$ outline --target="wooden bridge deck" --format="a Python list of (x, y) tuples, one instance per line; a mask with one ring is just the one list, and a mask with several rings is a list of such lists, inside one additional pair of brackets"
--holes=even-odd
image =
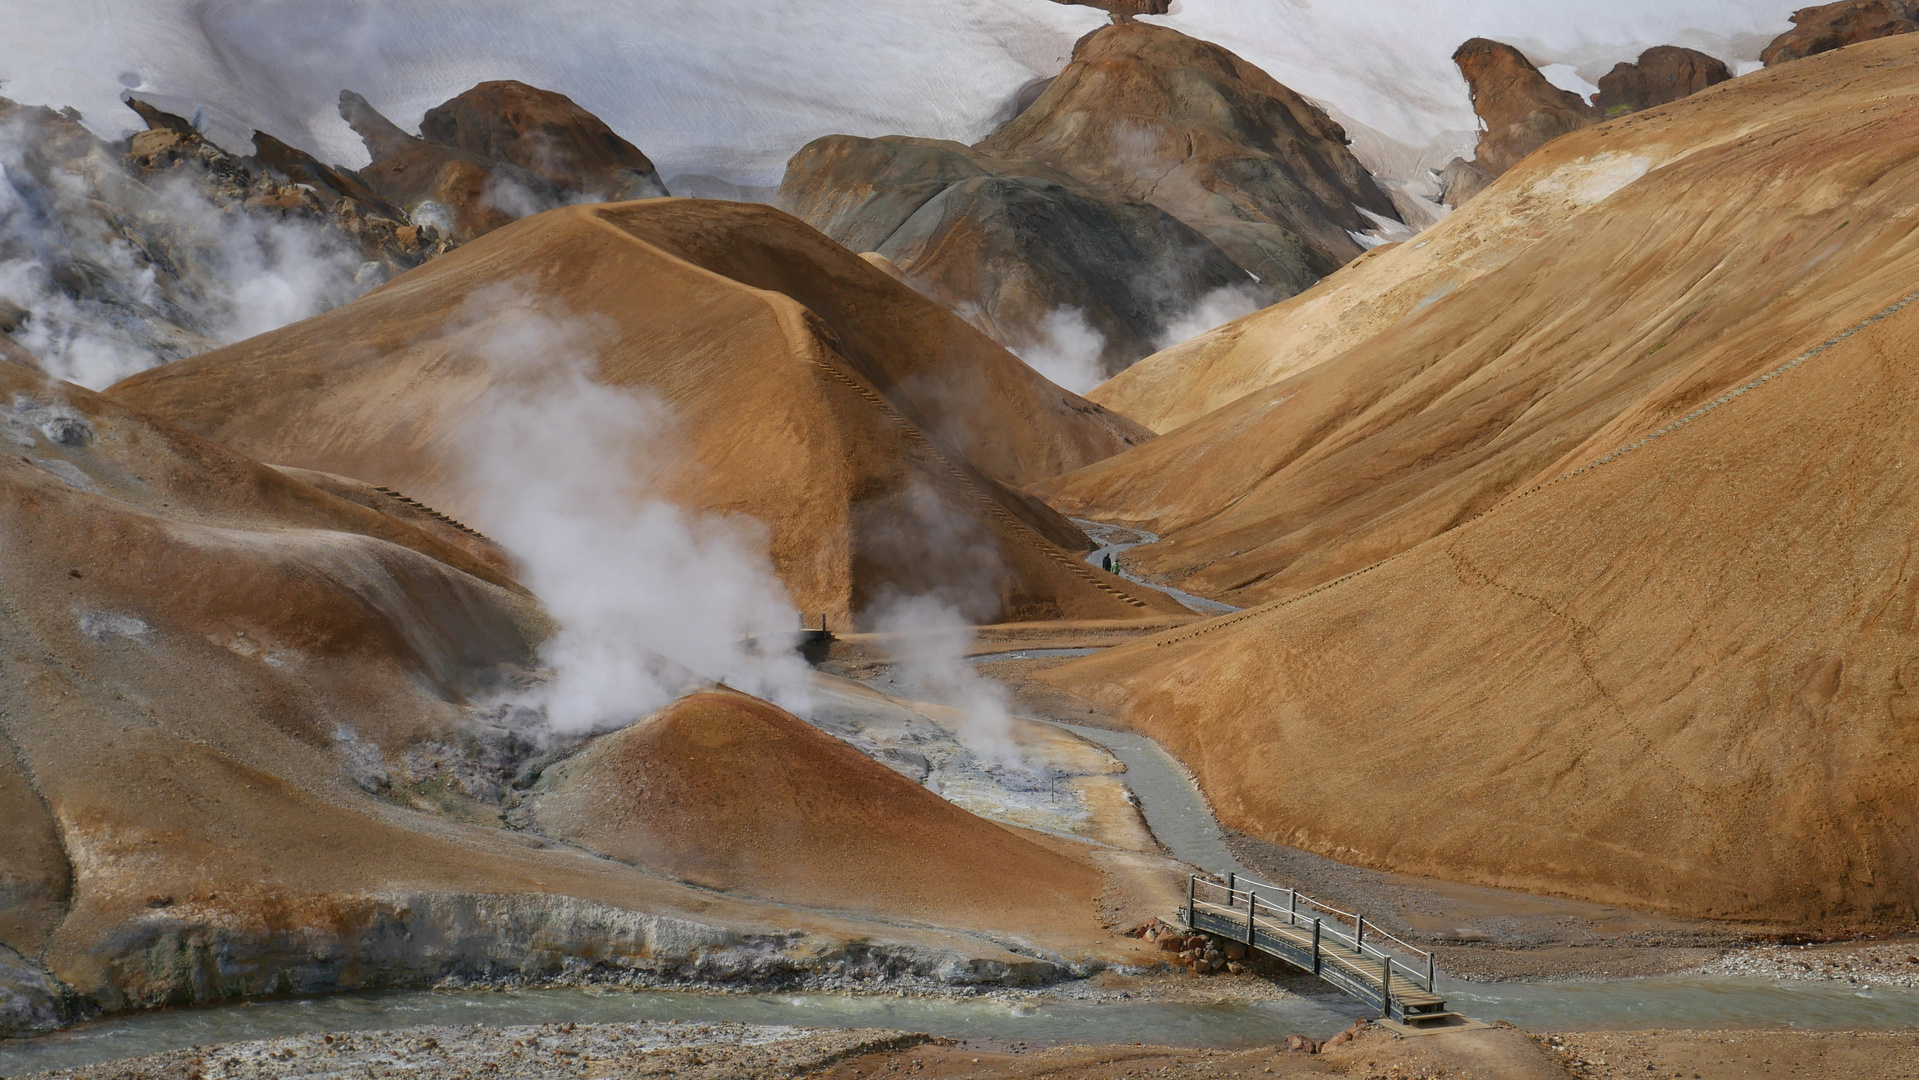
[[(1432, 956), (1372, 928), (1372, 941), (1363, 916), (1339, 911), (1294, 891), (1250, 883), (1242, 890), (1236, 881), (1223, 887), (1195, 877), (1190, 880), (1186, 922), (1193, 929), (1247, 945), (1249, 952), (1273, 956), (1311, 973), (1379, 1011), (1381, 1017), (1415, 1025), (1453, 1018), (1435, 991), (1436, 972)], [(1383, 937), (1401, 947), (1397, 952), (1386, 951), (1376, 943)]]

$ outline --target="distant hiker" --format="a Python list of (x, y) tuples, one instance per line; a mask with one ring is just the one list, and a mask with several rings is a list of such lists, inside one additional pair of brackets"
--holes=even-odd
[(1102, 566), (1105, 571), (1112, 572), (1114, 568), (1114, 563), (1110, 554), (1105, 554), (1102, 558)]

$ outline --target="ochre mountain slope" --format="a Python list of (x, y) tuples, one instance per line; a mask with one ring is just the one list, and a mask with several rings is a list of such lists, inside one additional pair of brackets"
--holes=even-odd
[(620, 861), (728, 892), (817, 907), (878, 912), (922, 922), (982, 929), (1075, 922), (1094, 909), (1103, 883), (1098, 870), (962, 809), (834, 737), (768, 703), (730, 692), (688, 696), (619, 732), (604, 737), (542, 777), (536, 814), (542, 831)]
[[(1919, 526), (1919, 304), (1902, 309), (1761, 382), (1804, 345), (1744, 354), (1737, 394), (1632, 451), (1525, 494), (1368, 572), (1315, 592), (1074, 662), (1044, 677), (1113, 704), (1190, 766), (1226, 825), (1356, 864), (1689, 915), (1755, 920), (1799, 928), (1912, 927), (1919, 915), (1919, 635), (1911, 544)], [(1861, 282), (1849, 318), (1917, 300), (1915, 275), (1880, 272)], [(1579, 463), (1627, 434), (1619, 430), (1567, 460)], [(1911, 180), (1897, 180), (1909, 209)]]
[(604, 383), (648, 390), (672, 409), (677, 460), (646, 461), (663, 494), (684, 506), (752, 516), (768, 526), (775, 565), (804, 611), (830, 613), (840, 625), (887, 589), (920, 594), (951, 583), (958, 551), (983, 576), (980, 618), (1131, 615), (1172, 602), (1092, 572), (1079, 559), (1084, 536), (1016, 486), (1092, 462), (1148, 436), (1145, 430), (1053, 386), (956, 317), (787, 215), (768, 207), (694, 200), (651, 200), (554, 211), (503, 230), (320, 317), (118, 384), (115, 395), (263, 460), (345, 475), (403, 491), (464, 521), (478, 502), (462, 439), (490, 403), (524, 377), (486, 357), (491, 343), (523, 326), (529, 311), (577, 325), (590, 340)]
[[(973, 883), (973, 905), (919, 912), (914, 930), (897, 919), (897, 893), (871, 906), (843, 896), (838, 916), (723, 895), (500, 827), (501, 796), (538, 732), (519, 728), (518, 759), (473, 751), (514, 742), (490, 696), (519, 679), (552, 627), (532, 597), (477, 559), (400, 518), (342, 499), (110, 400), (11, 363), (0, 363), (0, 550), (0, 928), (0, 1031), (59, 1023), (58, 995), (20, 993), (23, 966), (40, 965), (84, 1007), (112, 1009), (434, 982), (443, 977), (539, 977), (595, 965), (689, 976), (829, 969), (853, 941), (912, 971), (960, 980), (1026, 976), (1049, 967), (975, 935), (923, 928), (962, 908), (984, 926), (985, 895), (1005, 900), (992, 931), (1082, 957), (1107, 935), (1098, 924), (1098, 877), (1071, 856), (1042, 852), (898, 779), (887, 787), (844, 757), (856, 753), (762, 705), (734, 697), (752, 732), (782, 740), (780, 757), (761, 760), (774, 743), (732, 744), (727, 760), (700, 762), (686, 743), (675, 750), (680, 775), (766, 777), (803, 758), (864, 780), (856, 804), (877, 822), (938, 822), (952, 846), (857, 825), (870, 859), (917, 866), (935, 880)], [(678, 836), (713, 820), (711, 806), (653, 807), (652, 826)], [(1009, 897), (1013, 882), (968, 879), (984, 866), (1032, 873), (1041, 890)], [(788, 864), (765, 886), (740, 878), (747, 891), (807, 900), (822, 894), (776, 888), (806, 871)], [(822, 824), (811, 835), (813, 853), (857, 847)]]
[[(1911, 193), (1919, 182), (1918, 39), (1889, 38), (1724, 83), (1685, 100), (1569, 135), (1532, 155), (1471, 204), (1412, 243), (1378, 253), (1306, 295), (1214, 334), (1211, 349), (1190, 350), (1196, 380), (1245, 380), (1281, 348), (1303, 369), (1130, 452), (1035, 488), (1059, 508), (1098, 519), (1138, 522), (1167, 538), (1127, 557), (1200, 593), (1247, 604), (1295, 594), (1413, 546), (1470, 518), (1511, 492), (1677, 417), (1747, 374), (1831, 333), (1904, 291), (1919, 271)], [(1180, 373), (1148, 361), (1170, 386)]]

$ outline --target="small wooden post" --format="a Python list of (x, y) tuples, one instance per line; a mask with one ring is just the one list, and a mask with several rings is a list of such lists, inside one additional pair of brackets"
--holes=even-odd
[(1236, 905), (1236, 898), (1233, 894), (1237, 891), (1236, 871), (1229, 871), (1227, 887), (1229, 894), (1229, 908)]
[(1256, 907), (1256, 895), (1250, 888), (1247, 893), (1249, 901), (1245, 943), (1247, 947), (1249, 961), (1254, 947)]
[(1382, 959), (1382, 1019), (1391, 1020), (1390, 1004), (1391, 998), (1391, 958), (1389, 954)]
[(1321, 926), (1319, 917), (1313, 917), (1312, 959), (1312, 970), (1315, 975), (1320, 974), (1321, 967), (1320, 948)]
[(1362, 913), (1357, 916), (1355, 940), (1355, 945), (1356, 953), (1363, 955), (1363, 943), (1364, 917)]
[(1427, 955), (1428, 960), (1427, 969), (1427, 984), (1426, 988), (1429, 993), (1436, 993), (1435, 984), (1435, 963), (1433, 954), (1429, 952)]
[(1189, 892), (1187, 914), (1187, 924), (1190, 929), (1196, 929), (1195, 918), (1195, 901), (1196, 875), (1189, 875)]
[(1289, 890), (1289, 925), (1296, 925), (1297, 890), (1295, 886)]

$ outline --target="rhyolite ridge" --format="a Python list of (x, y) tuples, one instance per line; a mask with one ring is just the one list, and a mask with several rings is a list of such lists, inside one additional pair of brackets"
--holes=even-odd
[(1317, 107), (1230, 51), (1167, 28), (1118, 18), (1080, 41), (1064, 71), (1021, 92), (1017, 115), (972, 148), (920, 139), (829, 136), (807, 146), (790, 163), (781, 193), (784, 205), (853, 250), (884, 254), (907, 280), (1018, 351), (1046, 343), (1048, 316), (1070, 311), (1095, 331), (1102, 374), (1112, 374), (1163, 343), (1181, 318), (1209, 302), (1240, 312), (1298, 292), (1365, 250), (1355, 235), (1399, 226), (1393, 203), (1351, 153), (1344, 131)]
[(1835, 3), (1801, 9), (1791, 15), (1794, 28), (1774, 39), (1761, 52), (1761, 61), (1770, 66), (1875, 39), (1919, 30), (1919, 6), (1902, 0), (1843, 0)]

